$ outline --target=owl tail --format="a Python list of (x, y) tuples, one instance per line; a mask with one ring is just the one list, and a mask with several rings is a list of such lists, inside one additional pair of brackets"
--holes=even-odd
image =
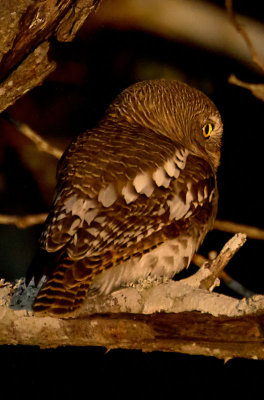
[[(43, 276), (48, 276), (47, 277), (38, 293), (32, 308), (34, 312), (54, 316), (66, 318), (71, 316), (74, 311), (80, 307), (86, 297), (90, 282), (90, 276), (84, 263), (66, 259), (46, 259), (42, 265), (39, 263), (40, 257), (37, 257), (33, 264), (30, 268), (27, 277), (27, 282), (34, 278), (36, 286)], [(73, 271), (78, 267), (78, 272), (82, 268), (83, 272), (83, 276), (79, 273), (79, 275), (74, 277)]]
[[(70, 317), (76, 309), (78, 309), (82, 304), (86, 296), (88, 289), (89, 285), (81, 283), (77, 284), (73, 287), (65, 287), (63, 283), (56, 277), (52, 278), (47, 280), (47, 281), (41, 289), (37, 297), (33, 306), (33, 311), (37, 313), (45, 314), (65, 318)], [(58, 273), (60, 270), (58, 268)]]

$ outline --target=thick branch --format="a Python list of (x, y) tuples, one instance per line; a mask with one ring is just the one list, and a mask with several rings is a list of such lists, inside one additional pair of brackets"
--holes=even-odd
[[(145, 351), (173, 351), (192, 354), (201, 354), (215, 356), (219, 358), (236, 357), (257, 358), (264, 359), (263, 331), (264, 301), (264, 296), (257, 296), (248, 300), (239, 300), (200, 289), (191, 285), (194, 281), (185, 280), (181, 282), (169, 282), (140, 291), (135, 288), (122, 289), (106, 297), (91, 299), (87, 301), (78, 317), (70, 319), (60, 319), (49, 317), (37, 317), (23, 310), (14, 310), (7, 307), (10, 297), (10, 285), (3, 286), (0, 290), (0, 344), (19, 344), (38, 345), (44, 348), (68, 345), (95, 346), (104, 346), (109, 349), (114, 348), (141, 349)], [(207, 274), (208, 270), (202, 270), (201, 277)]]
[(8, 0), (0, 2), (1, 29), (0, 40), (0, 80), (2, 80), (0, 87), (0, 113), (22, 96), (29, 90), (36, 86), (40, 85), (47, 76), (55, 69), (55, 62), (49, 62), (47, 56), (49, 45), (47, 41), (52, 35), (57, 36), (58, 40), (69, 41), (73, 39), (76, 33), (90, 12), (98, 6), (100, 0), (20, 0)]
[(49, 42), (44, 42), (37, 47), (35, 51), (26, 58), (17, 69), (12, 72), (9, 76), (0, 86), (0, 113), (3, 111), (30, 90), (35, 87), (41, 84), (46, 77), (54, 70), (56, 66), (55, 62), (50, 62), (48, 58)]
[(4, 16), (1, 21), (0, 60), (1, 73), (0, 79), (7, 75), (12, 68), (20, 63), (22, 59), (40, 44), (58, 31), (59, 40), (69, 41), (73, 39), (75, 34), (91, 11), (98, 6), (100, 0), (36, 0), (9, 0), (0, 2), (0, 15)]
[[(34, 316), (31, 311), (25, 311), (31, 303), (37, 288), (29, 286), (27, 289), (22, 281), (15, 289), (3, 282), (0, 288), (0, 344), (23, 344), (38, 345), (42, 347), (55, 347), (63, 345), (93, 345), (115, 348), (142, 349), (144, 351), (174, 351), (192, 354), (201, 354), (215, 356), (221, 358), (240, 357), (264, 359), (263, 332), (262, 328), (264, 320), (264, 296), (255, 296), (250, 299), (237, 300), (223, 295), (210, 292), (200, 288), (201, 284), (212, 275), (212, 271), (204, 267), (191, 277), (178, 282), (168, 281), (164, 283), (152, 282), (148, 288), (138, 285), (128, 288), (121, 289), (107, 296), (98, 296), (88, 297), (82, 307), (70, 318), (64, 319), (42, 316)], [(223, 249), (219, 256), (226, 258), (226, 253), (234, 252), (234, 248), (238, 248), (237, 235)], [(9, 308), (11, 292), (13, 293), (11, 305)]]

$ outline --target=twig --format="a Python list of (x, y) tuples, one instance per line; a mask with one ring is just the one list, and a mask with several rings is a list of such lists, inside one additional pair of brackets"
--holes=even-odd
[[(256, 293), (246, 288), (239, 282), (232, 277), (225, 271), (224, 270), (220, 273), (219, 277), (224, 283), (225, 285), (239, 295), (243, 297), (248, 298), (254, 296)], [(200, 268), (206, 264), (206, 262), (209, 266), (210, 258), (208, 256), (209, 260), (200, 254), (195, 254), (193, 257), (192, 262), (197, 266)], [(216, 256), (217, 258), (217, 254), (216, 252)]]
[(248, 238), (262, 240), (264, 240), (264, 230), (260, 229), (256, 227), (240, 224), (230, 221), (220, 220), (216, 220), (214, 225), (214, 229), (227, 232), (233, 233), (237, 233), (241, 232), (246, 234)]
[(251, 54), (252, 61), (263, 71), (264, 71), (264, 65), (257, 52), (246, 30), (242, 24), (238, 22), (237, 18), (233, 10), (232, 4), (232, 0), (226, 0), (225, 3), (226, 7), (230, 20), (238, 32), (241, 34), (244, 39)]
[[(239, 33), (234, 28), (230, 23), (226, 11), (217, 6), (213, 1), (188, 0), (188, 2), (184, 1), (164, 0), (151, 0), (151, 7), (149, 2), (145, 0), (112, 0), (111, 2), (103, 1), (100, 10), (93, 18), (90, 23), (95, 27), (106, 26), (117, 29), (136, 29), (142, 31), (150, 32), (170, 40), (180, 41), (208, 49), (218, 53), (226, 54), (231, 57), (238, 59), (248, 64), (252, 67), (252, 62), (247, 48)], [(264, 28), (262, 24), (253, 19), (239, 15), (239, 19), (245, 24), (259, 54), (264, 58), (263, 38)]]
[[(243, 25), (239, 23), (235, 14), (233, 10), (232, 4), (232, 0), (226, 0), (225, 2), (227, 11), (231, 22), (244, 39), (250, 52), (252, 61), (260, 68), (263, 73), (264, 71), (264, 64), (261, 59), (252, 42), (246, 30)], [(233, 75), (228, 78), (229, 83), (234, 84), (240, 87), (246, 88), (246, 89), (250, 90), (253, 95), (263, 101), (264, 101), (264, 84), (257, 84), (247, 83), (240, 80)]]
[[(250, 39), (248, 34), (246, 30), (243, 25), (239, 23), (235, 14), (233, 10), (232, 0), (225, 0), (226, 8), (231, 22), (239, 33), (244, 39), (250, 52), (252, 61), (260, 68), (263, 73), (264, 71), (264, 64), (261, 59), (255, 47)], [(244, 82), (239, 79), (233, 74), (228, 78), (228, 82), (234, 85), (236, 85), (244, 88), (250, 90), (252, 94), (260, 100), (264, 101), (264, 85), (259, 83), (258, 84), (254, 83), (250, 83)]]
[(20, 132), (34, 143), (39, 151), (45, 152), (53, 156), (58, 159), (60, 159), (63, 153), (63, 151), (51, 145), (46, 141), (25, 123), (21, 123), (8, 116), (9, 121), (15, 125)]
[(248, 83), (240, 80), (233, 74), (228, 78), (228, 82), (237, 86), (250, 90), (253, 95), (259, 99), (263, 101), (264, 101), (264, 85), (262, 84), (260, 84)]
[(235, 254), (242, 246), (245, 242), (247, 237), (245, 233), (237, 233), (228, 241), (220, 252), (218, 256), (210, 263), (209, 269), (211, 273), (210, 276), (201, 281), (200, 288), (205, 289), (209, 289), (220, 275), (223, 270), (228, 263)]
[(232, 277), (224, 271), (222, 271), (222, 273), (220, 275), (221, 280), (223, 280), (223, 281), (227, 287), (239, 295), (245, 298), (249, 298), (255, 295), (256, 295), (256, 293), (248, 289), (239, 282)]
[(40, 214), (35, 214), (23, 216), (9, 215), (4, 215), (0, 214), (0, 224), (10, 225), (14, 225), (19, 228), (26, 228), (35, 225), (44, 223), (47, 217), (47, 213), (42, 213)]

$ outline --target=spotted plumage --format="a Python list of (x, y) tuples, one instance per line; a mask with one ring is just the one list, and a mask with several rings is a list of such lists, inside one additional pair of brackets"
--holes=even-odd
[[(99, 293), (106, 294), (122, 286), (148, 278), (171, 277), (189, 264), (194, 253), (200, 245), (215, 219), (218, 198), (216, 179), (216, 172), (219, 162), (222, 127), (221, 118), (214, 104), (202, 93), (179, 81), (157, 80), (138, 83), (125, 90), (110, 106), (97, 127), (79, 136), (67, 149), (58, 165), (58, 182), (55, 198), (41, 238), (42, 262), (35, 261), (29, 271), (28, 280), (33, 276), (37, 282), (45, 274), (46, 279), (35, 301), (34, 310), (54, 315), (66, 316), (79, 307), (87, 295)], [(210, 129), (204, 129), (207, 123)]]

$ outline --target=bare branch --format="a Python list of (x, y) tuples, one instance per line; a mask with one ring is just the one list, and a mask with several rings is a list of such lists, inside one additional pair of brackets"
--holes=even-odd
[(14, 225), (19, 228), (25, 228), (44, 223), (47, 217), (47, 213), (43, 213), (39, 214), (33, 214), (24, 216), (8, 215), (4, 215), (0, 214), (0, 224), (10, 225)]
[(225, 2), (229, 17), (232, 23), (236, 29), (242, 36), (244, 39), (251, 54), (252, 61), (263, 71), (264, 71), (264, 64), (260, 58), (248, 34), (246, 29), (245, 28), (242, 24), (238, 22), (237, 18), (233, 10), (232, 4), (232, 0), (225, 0)]
[(21, 123), (17, 121), (10, 117), (8, 117), (11, 123), (12, 123), (16, 126), (20, 133), (21, 133), (33, 142), (36, 146), (39, 151), (45, 152), (49, 154), (58, 159), (60, 159), (63, 153), (63, 151), (51, 145), (25, 123)]
[[(225, 271), (224, 270), (220, 273), (219, 277), (224, 283), (227, 287), (234, 291), (237, 294), (243, 297), (248, 298), (253, 296), (257, 294), (256, 293), (250, 290), (245, 287), (239, 282), (232, 277)], [(209, 260), (200, 254), (195, 254), (192, 259), (193, 263), (200, 268), (204, 266), (205, 265), (209, 265), (211, 259), (211, 261), (217, 257), (217, 252), (215, 252), (216, 254), (214, 258), (212, 259), (208, 256)]]
[[(209, 2), (194, 0), (183, 1), (165, 0), (151, 0), (151, 4), (145, 0), (114, 0), (102, 2), (100, 12), (96, 14), (90, 22), (90, 24), (99, 27), (103, 25), (111, 28), (128, 30), (135, 29), (150, 32), (170, 40), (193, 44), (216, 52), (226, 54), (231, 57), (236, 58), (252, 66), (252, 62), (246, 45), (240, 34), (234, 28), (230, 23), (226, 11), (217, 6), (214, 2)], [(259, 54), (264, 58), (264, 50), (263, 46), (264, 28), (262, 24), (255, 20), (239, 15), (239, 19), (245, 24)]]
[[(264, 72), (264, 64), (260, 57), (258, 52), (252, 42), (245, 27), (240, 23), (239, 23), (235, 14), (233, 10), (232, 4), (232, 0), (225, 0), (227, 11), (231, 22), (236, 29), (241, 35), (244, 39), (250, 52), (252, 61), (259, 67), (262, 72)], [(264, 101), (264, 84), (257, 84), (247, 83), (242, 81), (237, 78), (233, 74), (228, 79), (229, 83), (234, 84), (240, 87), (246, 88), (246, 89), (250, 90), (253, 95), (263, 101)]]
[(214, 283), (217, 278), (218, 278), (225, 267), (234, 255), (246, 241), (246, 235), (243, 233), (237, 233), (228, 241), (220, 252), (218, 256), (211, 262), (209, 268), (210, 272), (210, 276), (201, 281), (200, 287), (204, 289), (209, 289)]
[(227, 232), (233, 233), (237, 233), (241, 232), (246, 234), (248, 238), (262, 240), (264, 240), (264, 230), (260, 229), (256, 227), (236, 223), (231, 221), (219, 220), (217, 218), (214, 225), (214, 229)]
[(238, 79), (233, 73), (228, 79), (228, 82), (232, 84), (236, 85), (240, 87), (245, 88), (251, 91), (252, 94), (259, 99), (263, 101), (264, 101), (264, 84), (259, 84), (247, 83)]
[(245, 298), (249, 298), (254, 296), (257, 294), (256, 293), (248, 289), (239, 282), (232, 277), (224, 271), (222, 271), (222, 273), (220, 275), (221, 280), (223, 281), (228, 288), (232, 290), (239, 295)]

